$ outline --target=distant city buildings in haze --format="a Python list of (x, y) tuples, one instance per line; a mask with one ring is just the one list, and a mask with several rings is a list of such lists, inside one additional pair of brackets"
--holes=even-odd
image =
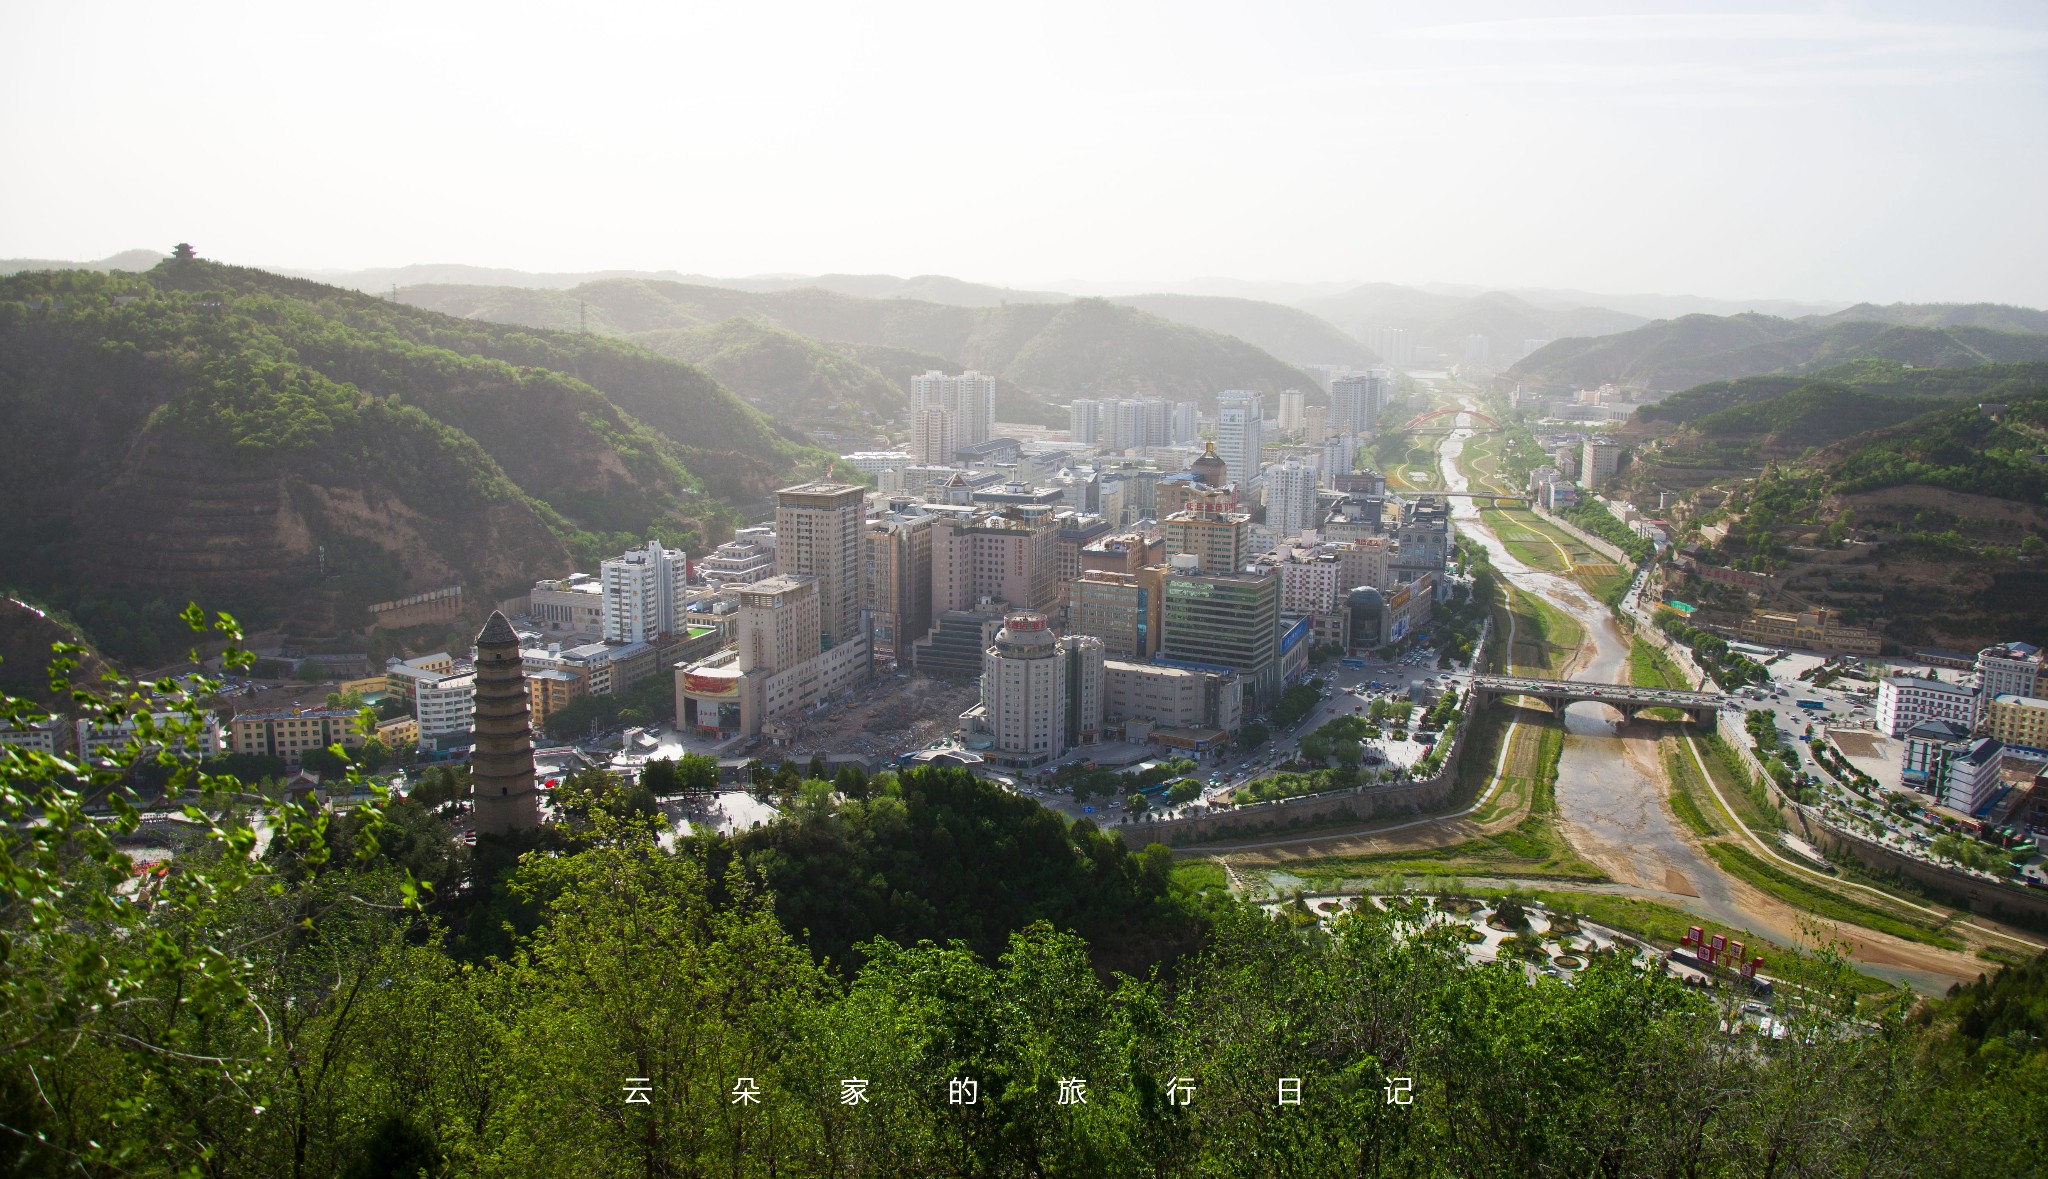
[(1229, 482), (1248, 488), (1259, 475), (1263, 438), (1263, 399), (1256, 392), (1237, 390), (1218, 394), (1218, 421), (1216, 431), (1216, 453), (1225, 463)]
[(935, 369), (922, 374), (912, 377), (912, 418), (915, 422), (919, 414), (928, 409), (944, 410), (950, 417), (955, 447), (987, 442), (993, 436), (995, 377), (971, 370), (952, 376)]

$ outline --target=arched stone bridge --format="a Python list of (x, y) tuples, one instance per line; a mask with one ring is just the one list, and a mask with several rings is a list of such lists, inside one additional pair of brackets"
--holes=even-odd
[(1525, 696), (1543, 700), (1561, 709), (1578, 701), (1595, 701), (1614, 707), (1631, 720), (1647, 708), (1669, 708), (1684, 711), (1691, 720), (1702, 726), (1714, 726), (1719, 710), (1729, 698), (1722, 694), (1616, 684), (1496, 675), (1479, 675), (1472, 677), (1470, 689), (1475, 713), (1500, 696)]

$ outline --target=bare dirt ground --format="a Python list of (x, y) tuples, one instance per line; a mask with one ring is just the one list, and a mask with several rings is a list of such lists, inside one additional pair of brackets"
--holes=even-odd
[(975, 704), (979, 692), (972, 680), (958, 682), (934, 679), (893, 677), (879, 680), (851, 702), (807, 718), (795, 730), (791, 742), (793, 749), (888, 755), (923, 747), (958, 729), (960, 714)]

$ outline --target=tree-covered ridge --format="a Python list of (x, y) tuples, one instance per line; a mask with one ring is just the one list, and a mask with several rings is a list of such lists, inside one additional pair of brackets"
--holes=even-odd
[(1612, 336), (1555, 340), (1517, 363), (1509, 372), (1519, 378), (1557, 387), (1593, 387), (1607, 383), (1661, 390), (1688, 389), (1703, 384), (1773, 373), (1811, 373), (1858, 360), (1885, 360), (1918, 368), (1949, 368), (2048, 361), (2048, 333), (2009, 329), (2020, 323), (2011, 317), (1979, 317), (1997, 328), (1930, 315), (1928, 324), (1903, 319), (1793, 320), (1751, 313), (1731, 316), (1690, 315), (1651, 323)]
[[(144, 275), (52, 272), (0, 278), (0, 410), (35, 427), (0, 436), (0, 580), (68, 611), (115, 657), (148, 661), (163, 653), (133, 622), (137, 605), (206, 596), (268, 627), (296, 617), (299, 634), (358, 629), (364, 605), (459, 583), (486, 601), (652, 534), (679, 545), (715, 541), (735, 516), (715, 495), (752, 504), (778, 482), (822, 469), (828, 456), (798, 445), (696, 370), (617, 341), (588, 341), (474, 324), (302, 281), (185, 259)], [(625, 410), (592, 379), (645, 400), (688, 445)]]
[(701, 371), (619, 339), (579, 333), (573, 316), (561, 331), (536, 330), (518, 325), (459, 318), (403, 303), (253, 269), (194, 262), (182, 268), (166, 265), (151, 273), (154, 281), (199, 290), (231, 289), (251, 293), (271, 293), (312, 309), (316, 314), (373, 337), (389, 337), (459, 355), (494, 360), (523, 369), (546, 369), (594, 388), (621, 409), (665, 435), (695, 471), (716, 486), (720, 477), (820, 463), (826, 457), (801, 445), (801, 438), (753, 410)]
[(635, 335), (635, 341), (652, 350), (697, 365), (756, 406), (797, 419), (835, 420), (842, 425), (904, 418), (907, 407), (902, 385), (867, 365), (818, 342), (755, 319), (736, 317), (703, 328), (658, 330)]
[(1821, 454), (1828, 463), (1829, 490), (1839, 493), (1851, 493), (1909, 484), (1923, 484), (1959, 492), (2036, 504), (2048, 503), (2048, 464), (2036, 459), (2048, 451), (2048, 394), (2013, 398), (1995, 419), (1971, 406), (1937, 411), (1870, 436), (1851, 440)]
[[(1877, 413), (1913, 411), (1907, 417), (1929, 410), (1928, 400), (1999, 401), (2048, 389), (2048, 362), (1944, 368), (1920, 368), (1889, 360), (1865, 359), (1804, 375), (1757, 376), (1702, 384), (1635, 410), (1634, 421), (1653, 426), (1665, 423), (1698, 425), (1704, 430), (1728, 433), (1760, 433), (1783, 429), (1785, 424), (1803, 417), (1818, 425), (1823, 421), (1808, 410), (1822, 395), (1837, 397), (1842, 409)], [(1806, 401), (1783, 401), (1788, 395), (1813, 389)], [(1841, 398), (1841, 390), (1858, 394), (1857, 398)]]
[(905, 945), (919, 941), (958, 942), (989, 958), (1001, 952), (1011, 932), (1041, 919), (1087, 937), (1103, 967), (1139, 971), (1198, 943), (1200, 919), (1169, 888), (1171, 857), (1162, 847), (1134, 857), (1117, 839), (1084, 822), (1067, 825), (1057, 813), (956, 771), (918, 770), (885, 779), (886, 786), (835, 806), (815, 791), (786, 821), (742, 834), (713, 858), (737, 858), (771, 890), (785, 927), (802, 932), (814, 952), (836, 963), (858, 962), (855, 946), (879, 936)]

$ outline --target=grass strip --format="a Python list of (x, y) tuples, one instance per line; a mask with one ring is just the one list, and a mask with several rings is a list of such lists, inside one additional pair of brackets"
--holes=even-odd
[(1706, 850), (1725, 871), (1739, 877), (1773, 897), (1824, 918), (1857, 925), (1916, 942), (1952, 949), (1964, 948), (1958, 939), (1937, 933), (1879, 908), (1821, 889), (1770, 864), (1744, 848), (1728, 843), (1713, 843)]

